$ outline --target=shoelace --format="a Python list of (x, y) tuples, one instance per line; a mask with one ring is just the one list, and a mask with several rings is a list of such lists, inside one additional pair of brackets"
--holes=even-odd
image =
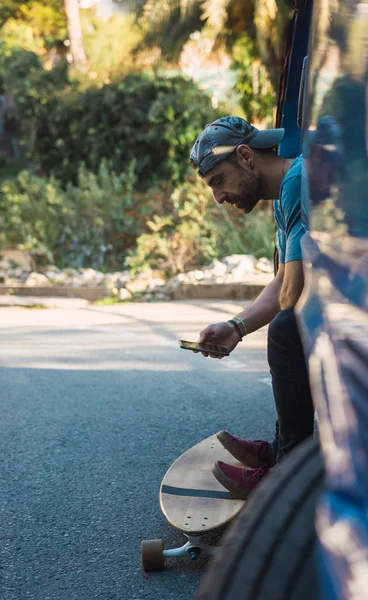
[(264, 459), (268, 449), (269, 445), (270, 444), (266, 441), (262, 441), (259, 446), (259, 448), (257, 453), (258, 459), (259, 457), (262, 461)]
[(258, 480), (262, 478), (263, 476), (269, 469), (267, 466), (262, 466), (255, 470), (251, 475), (248, 475), (244, 478), (248, 480), (250, 479), (254, 479)]

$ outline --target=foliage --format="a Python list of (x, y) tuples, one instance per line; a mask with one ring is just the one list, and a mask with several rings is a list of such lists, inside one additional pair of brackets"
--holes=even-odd
[(108, 19), (99, 17), (96, 13), (96, 9), (81, 9), (81, 17), (84, 47), (89, 66), (89, 77), (98, 81), (108, 82), (120, 75), (139, 70), (139, 57), (134, 55), (134, 50), (142, 40), (142, 35), (135, 21), (134, 16), (127, 16), (119, 12), (115, 13)]
[(275, 95), (266, 71), (259, 58), (255, 43), (247, 35), (243, 35), (235, 43), (232, 50), (232, 56), (233, 58), (232, 67), (237, 73), (237, 81), (235, 88), (240, 94), (241, 97), (240, 104), (248, 120), (257, 123), (262, 122), (268, 125), (272, 125), (274, 120)]
[(58, 237), (58, 221), (63, 211), (62, 192), (54, 181), (46, 181), (33, 175), (27, 171), (22, 171), (16, 178), (1, 180), (0, 185), (0, 237), (1, 247), (18, 247), (29, 251), (36, 256), (44, 256), (48, 263), (54, 259), (52, 251), (56, 245)]
[(33, 29), (29, 24), (21, 20), (9, 19), (5, 25), (1, 28), (1, 43), (3, 48), (2, 53), (7, 49), (7, 53), (11, 54), (12, 49), (16, 47), (22, 48), (23, 50), (33, 52), (39, 54), (42, 50), (42, 42), (35, 37)]
[(4, 43), (0, 48), (0, 78), (6, 91), (13, 99), (11, 116), (22, 140), (39, 172), (55, 176), (64, 183), (77, 181), (78, 165), (83, 161), (89, 169), (97, 170), (102, 158), (108, 159), (116, 172), (120, 171), (136, 157), (136, 170), (140, 185), (144, 187), (159, 179), (176, 181), (182, 179), (187, 171), (189, 151), (194, 139), (207, 123), (218, 116), (211, 105), (210, 99), (192, 82), (181, 77), (155, 78), (142, 74), (130, 75), (112, 84), (84, 89), (68, 84), (63, 64), (49, 72), (44, 69), (36, 54), (16, 48), (10, 50)]
[(199, 3), (195, 0), (145, 0), (142, 19), (146, 33), (145, 40), (147, 44), (159, 45), (163, 52), (172, 59), (180, 54), (184, 44), (189, 38), (190, 34), (203, 28), (209, 30), (218, 38), (219, 42), (225, 42), (229, 49), (245, 32), (255, 44), (257, 55), (265, 66), (274, 89), (278, 87), (281, 73), (285, 34), (292, 14), (291, 0), (278, 0), (263, 2), (252, 0), (204, 0)]
[(67, 85), (67, 73), (65, 63), (61, 63), (51, 71), (44, 69), (42, 62), (38, 55), (34, 52), (17, 47), (12, 48), (4, 42), (0, 41), (0, 87), (11, 99), (11, 108), (8, 115), (8, 120), (12, 121), (14, 129), (18, 130), (21, 136), (21, 141), (28, 143), (31, 151), (38, 119), (42, 114), (45, 106), (50, 98)]
[(9, 179), (17, 176), (21, 171), (26, 169), (27, 166), (25, 162), (22, 158), (14, 159), (16, 158), (10, 159), (0, 155), (0, 182), (5, 179)]
[(136, 176), (134, 163), (117, 176), (104, 160), (96, 174), (81, 166), (78, 177), (78, 186), (69, 184), (65, 190), (55, 178), (45, 179), (24, 170), (14, 178), (0, 180), (0, 246), (20, 247), (30, 252), (38, 265), (53, 262), (61, 267), (91, 267), (106, 270), (121, 269), (126, 263), (134, 271), (140, 271), (148, 267), (163, 269), (169, 276), (233, 253), (251, 253), (257, 256), (272, 256), (272, 240), (273, 222), (269, 212), (263, 208), (248, 215), (217, 206), (203, 181), (195, 178), (179, 186), (170, 194), (165, 185), (143, 195), (135, 190)]
[(65, 266), (73, 265), (78, 267), (87, 266), (102, 268), (119, 269), (124, 263), (128, 250), (135, 246), (136, 240), (145, 227), (145, 220), (148, 210), (147, 204), (135, 190), (136, 183), (135, 164), (131, 163), (123, 173), (115, 174), (107, 162), (103, 160), (97, 174), (89, 171), (83, 166), (79, 169), (78, 186), (68, 185), (65, 192), (67, 212), (63, 227), (59, 237), (56, 257), (58, 264)]
[(47, 180), (34, 175), (28, 171), (23, 171), (15, 178), (0, 181), (0, 245), (20, 248), (29, 251), (38, 263), (54, 262), (60, 266), (107, 268), (119, 268), (123, 263), (128, 249), (134, 247), (135, 241), (144, 228), (146, 207), (134, 190), (136, 180), (133, 163), (125, 172), (117, 175), (110, 171), (107, 162), (102, 162), (97, 173), (88, 172), (84, 166), (79, 169), (78, 187), (69, 184), (65, 191), (55, 178)]
[(49, 0), (45, 1), (39, 1), (25, 2), (20, 6), (19, 13), (19, 18), (31, 26), (35, 36), (45, 49), (53, 47), (57, 42), (61, 42), (65, 40), (67, 36), (66, 23), (66, 19), (62, 0)]
[(66, 25), (65, 14), (63, 6), (63, 0), (2, 0), (0, 7), (0, 26), (4, 25), (11, 19), (16, 20), (20, 24), (26, 24), (32, 28), (33, 34), (44, 47), (54, 46), (57, 41), (63, 41), (66, 37)]
[(181, 2), (175, 1), (169, 2), (165, 1), (159, 2), (155, 0), (148, 0), (143, 4), (142, 14), (140, 22), (144, 33), (144, 40), (142, 45), (150, 47), (159, 46), (165, 58), (170, 61), (175, 60), (179, 55), (184, 45), (189, 39), (191, 33), (202, 28), (200, 3), (196, 2)]
[(250, 215), (246, 215), (215, 203), (207, 186), (202, 180), (194, 178), (175, 189), (162, 214), (156, 214), (147, 224), (151, 232), (142, 234), (138, 239), (136, 249), (131, 252), (127, 262), (133, 271), (137, 272), (145, 268), (160, 268), (170, 275), (207, 264), (216, 258), (221, 258), (232, 253), (251, 253), (257, 256), (267, 256), (271, 259), (273, 252), (273, 220), (269, 210), (265, 208), (257, 209)]
[[(69, 78), (63, 42), (66, 36), (66, 21), (62, 0), (3, 0), (0, 12), (0, 65), (0, 92), (6, 95), (9, 107), (6, 119), (6, 134), (19, 140), (25, 154), (16, 161), (0, 160), (0, 245), (24, 248), (33, 254), (37, 265), (53, 262), (61, 267), (92, 267), (104, 270), (121, 269), (127, 262), (135, 272), (148, 267), (163, 268), (170, 275), (204, 264), (228, 254), (248, 252), (258, 255), (272, 256), (272, 219), (267, 209), (262, 208), (249, 215), (216, 205), (204, 183), (195, 177), (183, 184), (188, 174), (188, 155), (194, 140), (205, 125), (221, 115), (213, 109), (209, 97), (192, 82), (178, 76), (159, 77), (151, 72), (156, 55), (143, 46), (139, 55), (132, 52), (143, 36), (130, 17), (118, 14), (105, 21), (96, 18), (93, 9), (81, 10), (85, 46), (89, 67), (88, 77), (79, 81)], [(240, 75), (237, 88), (244, 96), (243, 108), (248, 118), (257, 120), (269, 118), (273, 96), (264, 70), (259, 63), (259, 33), (264, 27), (260, 21), (256, 28), (253, 21), (261, 9), (251, 0), (207, 0), (197, 3), (192, 0), (144, 1), (146, 41), (151, 34), (151, 46), (158, 42), (167, 56), (174, 47), (179, 51), (192, 32), (205, 27), (223, 48), (226, 43), (234, 53), (234, 67)], [(276, 3), (261, 3), (270, 34), (271, 62), (276, 57), (279, 65), (280, 36), (286, 21), (281, 10), (279, 22), (270, 9)], [(258, 75), (257, 94), (251, 79)], [(151, 74), (143, 73), (144, 65), (149, 67)]]

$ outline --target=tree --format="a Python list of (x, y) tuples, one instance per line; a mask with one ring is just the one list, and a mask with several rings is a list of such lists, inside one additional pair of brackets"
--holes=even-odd
[(79, 5), (78, 0), (1, 0), (0, 9), (0, 28), (10, 19), (17, 19), (22, 20), (31, 26), (36, 36), (42, 39), (45, 45), (49, 47), (59, 45), (64, 42), (66, 35), (66, 28), (70, 44), (70, 51), (74, 68), (78, 71), (84, 72), (87, 68), (87, 62), (84, 50), (79, 11)]
[(2, 0), (0, 7), (0, 28), (9, 18), (16, 17), (20, 7), (23, 2), (20, 0)]
[(184, 44), (192, 33), (203, 28), (209, 29), (218, 39), (227, 45), (230, 49), (240, 36), (247, 35), (251, 41), (255, 43), (260, 57), (267, 70), (274, 89), (278, 88), (282, 67), (285, 35), (293, 11), (290, 0), (266, 0), (261, 2), (254, 0), (201, 0), (169, 0), (146, 0), (142, 9), (142, 14), (141, 18), (146, 30), (146, 41), (153, 45), (158, 43), (164, 54), (171, 58), (179, 54)]
[[(26, 41), (27, 49), (37, 51), (43, 53), (45, 49), (48, 51), (62, 45), (67, 36), (66, 25), (66, 17), (63, 4), (63, 0), (1, 0), (0, 7), (0, 36), (2, 40), (13, 45), (17, 45), (21, 47), (25, 47), (24, 42)], [(36, 42), (34, 49), (30, 47), (29, 39), (33, 37)], [(30, 29), (32, 34), (26, 33), (26, 28)]]
[(87, 62), (84, 50), (82, 33), (79, 10), (78, 0), (64, 0), (64, 5), (67, 21), (67, 26), (70, 45), (70, 51), (72, 56), (74, 68), (78, 71), (83, 72), (87, 71)]

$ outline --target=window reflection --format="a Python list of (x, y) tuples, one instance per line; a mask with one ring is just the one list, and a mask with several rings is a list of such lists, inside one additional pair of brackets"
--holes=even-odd
[(368, 116), (367, 112), (368, 88), (368, 5), (364, 3), (347, 3), (339, 2), (327, 14), (325, 2), (317, 15), (317, 21), (314, 26), (314, 35), (317, 41), (313, 59), (310, 66), (309, 91), (312, 103), (307, 102), (306, 121), (308, 125), (303, 140), (306, 173), (308, 181), (307, 190), (309, 204), (312, 208), (309, 223), (312, 231), (333, 232), (335, 236), (368, 237)]

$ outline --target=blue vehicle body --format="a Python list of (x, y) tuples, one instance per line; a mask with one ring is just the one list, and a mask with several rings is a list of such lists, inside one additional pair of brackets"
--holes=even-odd
[[(285, 97), (281, 112), (281, 124), (287, 128), (289, 133), (280, 149), (280, 154), (288, 157), (303, 152), (304, 161), (303, 202), (307, 233), (303, 240), (305, 272), (305, 289), (297, 311), (308, 362), (313, 396), (316, 405), (321, 443), (326, 469), (325, 489), (317, 510), (317, 532), (320, 550), (319, 559), (323, 596), (327, 600), (368, 598), (368, 1), (342, 0), (316, 0), (300, 9), (295, 29)], [(308, 53), (308, 69), (304, 97), (303, 124), (300, 134), (296, 132), (296, 90), (299, 86), (302, 59)], [(306, 51), (306, 29), (310, 29), (309, 50)]]

